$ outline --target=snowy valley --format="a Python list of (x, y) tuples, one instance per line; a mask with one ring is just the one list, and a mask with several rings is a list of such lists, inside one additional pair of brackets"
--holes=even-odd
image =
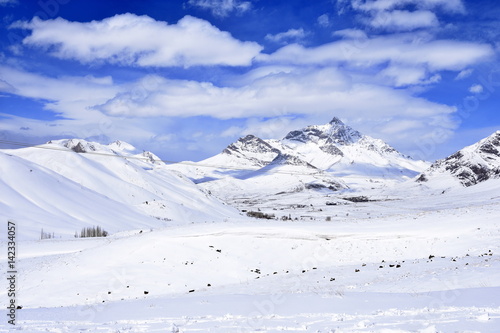
[[(500, 320), (500, 131), (436, 163), (412, 160), (378, 138), (370, 138), (335, 118), (327, 124), (309, 126), (289, 133), (281, 140), (264, 140), (252, 135), (240, 138), (217, 155), (202, 161), (167, 164), (151, 152), (140, 152), (127, 143), (117, 141), (107, 145), (76, 139), (52, 141), (42, 146), (0, 150), (0, 217), (17, 223), (18, 304), (16, 329), (27, 332), (423, 332), (499, 332)], [(99, 225), (111, 235), (98, 238), (74, 238), (80, 229)], [(9, 332), (13, 326), (1, 321), (0, 332)], [(39, 240), (41, 229), (55, 237)], [(2, 272), (7, 272), (7, 260), (1, 259)], [(0, 293), (6, 299), (5, 288)]]

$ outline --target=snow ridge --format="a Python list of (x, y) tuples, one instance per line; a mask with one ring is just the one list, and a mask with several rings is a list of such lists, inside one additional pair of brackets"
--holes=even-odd
[(433, 164), (424, 172), (417, 177), (416, 182), (426, 182), (433, 179), (445, 176), (450, 176), (459, 181), (463, 186), (468, 187), (485, 181), (492, 178), (500, 178), (500, 131), (497, 131), (490, 136), (470, 146), (468, 146), (444, 159), (437, 161)]

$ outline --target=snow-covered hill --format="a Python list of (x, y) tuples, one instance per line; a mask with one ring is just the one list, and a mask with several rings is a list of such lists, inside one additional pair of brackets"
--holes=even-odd
[(342, 178), (346, 183), (353, 185), (360, 179), (377, 179), (398, 182), (413, 177), (428, 166), (427, 162), (415, 161), (399, 152), (381, 140), (364, 135), (345, 124), (339, 118), (334, 118), (328, 124), (308, 126), (300, 130), (290, 132), (280, 141), (283, 145), (299, 154), (304, 160), (318, 168), (327, 171), (333, 175)]
[(454, 183), (459, 183), (467, 187), (486, 181), (493, 178), (500, 178), (500, 131), (497, 131), (488, 137), (472, 145), (466, 147), (446, 158), (435, 162), (425, 171), (416, 178), (417, 182), (424, 183), (441, 183), (445, 182)]
[(160, 159), (150, 152), (138, 152), (129, 144), (117, 141), (107, 146), (82, 140), (73, 139), (53, 141), (41, 146), (11, 150), (0, 151), (1, 165), (0, 181), (3, 185), (0, 189), (1, 218), (18, 220), (23, 226), (19, 232), (29, 237), (39, 236), (41, 228), (48, 232), (53, 232), (58, 236), (72, 235), (81, 228), (94, 225), (100, 225), (110, 232), (150, 227), (154, 228), (172, 224), (210, 221), (239, 216), (238, 212), (202, 190), (181, 174), (168, 170)]

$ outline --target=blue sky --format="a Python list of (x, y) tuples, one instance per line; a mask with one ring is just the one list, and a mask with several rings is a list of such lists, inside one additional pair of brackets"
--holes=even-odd
[(282, 138), (288, 131), (312, 124), (324, 124), (336, 116), (363, 133), (384, 140), (405, 154), (429, 160), (443, 157), (500, 129), (500, 4), (492, 0), (187, 0), (102, 1), (83, 0), (0, 0), (0, 139), (37, 144), (53, 139), (75, 137), (107, 143), (116, 140), (123, 140), (168, 160), (200, 160), (220, 152), (226, 145), (247, 134), (268, 138)]

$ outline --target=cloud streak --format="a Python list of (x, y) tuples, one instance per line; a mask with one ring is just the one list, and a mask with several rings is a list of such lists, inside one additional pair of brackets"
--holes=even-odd
[(373, 29), (383, 30), (392, 32), (399, 31), (410, 31), (418, 29), (437, 28), (440, 24), (436, 13), (457, 14), (465, 14), (466, 10), (462, 0), (339, 0), (337, 6), (341, 14), (349, 8), (359, 13), (361, 22)]
[(301, 29), (289, 29), (288, 31), (279, 33), (277, 34), (266, 34), (265, 39), (275, 43), (287, 43), (291, 41), (298, 41), (304, 39), (307, 35), (303, 28), (299, 28)]
[(0, 0), (0, 7), (3, 6), (14, 6), (19, 4), (19, 1), (17, 0)]
[(269, 55), (261, 54), (257, 59), (264, 63), (280, 63), (300, 65), (328, 65), (346, 63), (366, 68), (386, 63), (413, 66), (424, 66), (432, 71), (445, 70), (461, 70), (467, 65), (476, 63), (495, 54), (494, 49), (488, 44), (475, 43), (450, 40), (434, 40), (429, 34), (400, 34), (385, 36), (367, 37), (362, 33), (358, 34), (360, 38), (352, 38), (355, 32), (351, 31), (345, 39), (309, 48), (296, 44), (290, 44)]
[(252, 8), (252, 4), (250, 1), (228, 0), (189, 0), (188, 3), (189, 5), (200, 8), (205, 10), (209, 10), (214, 16), (222, 17), (226, 17), (232, 14), (232, 13), (241, 14), (248, 11)]
[(424, 10), (420, 10), (411, 12), (404, 10), (396, 10), (389, 12), (377, 12), (368, 22), (369, 25), (375, 28), (379, 28), (396, 31), (409, 31), (421, 28), (427, 28), (436, 27), (440, 24), (436, 15), (430, 11)]
[[(354, 9), (367, 12), (374, 11), (386, 11), (413, 5), (420, 9), (436, 10), (440, 9), (448, 13), (457, 14), (465, 14), (466, 10), (462, 0), (352, 0), (350, 3)], [(344, 3), (349, 1), (340, 1)]]

